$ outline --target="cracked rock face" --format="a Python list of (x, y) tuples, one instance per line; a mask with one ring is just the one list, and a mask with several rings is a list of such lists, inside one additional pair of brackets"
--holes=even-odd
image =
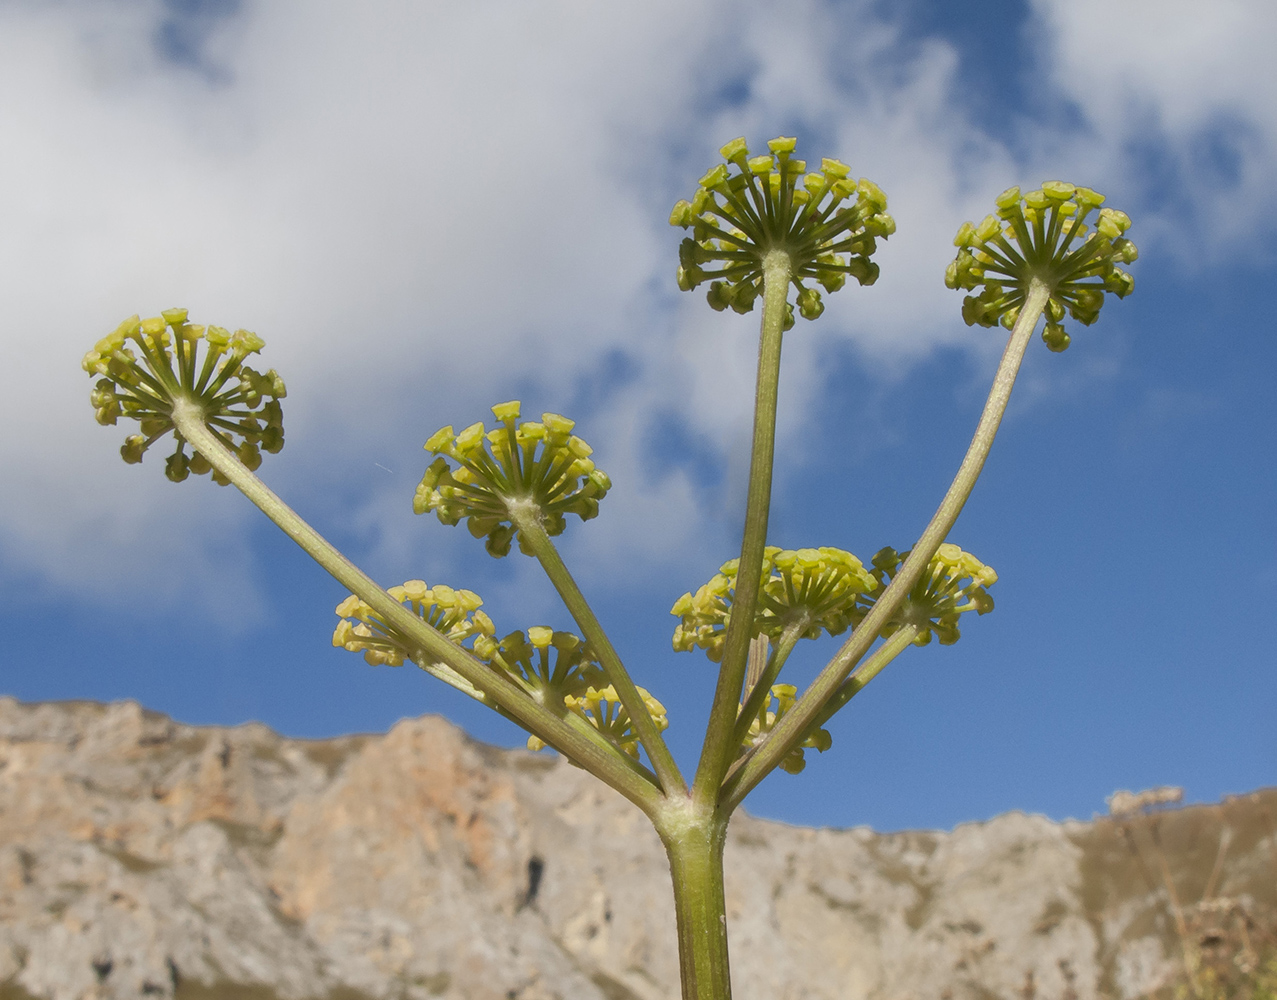
[[(0, 1000), (107, 998), (411, 1000), (663, 1000), (679, 996), (669, 872), (658, 841), (637, 809), (558, 757), (486, 748), (438, 717), (404, 720), (385, 735), (290, 741), (255, 723), (230, 729), (186, 727), (131, 703), (24, 704), (0, 698)], [(1180, 966), (1179, 941), (1164, 872), (1187, 915), (1206, 891), (1260, 909), (1277, 905), (1277, 790), (1130, 823), (1058, 823), (1016, 813), (949, 831), (879, 835), (869, 830), (800, 829), (740, 815), (733, 823), (727, 853), (727, 892), (737, 1000), (984, 999), (1009, 996), (1134, 998), (1169, 980)]]

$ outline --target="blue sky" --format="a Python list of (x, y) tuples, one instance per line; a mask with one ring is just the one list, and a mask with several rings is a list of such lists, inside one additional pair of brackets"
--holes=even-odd
[[(729, 138), (798, 135), (801, 154), (837, 156), (885, 188), (900, 229), (882, 251), (879, 284), (829, 297), (826, 315), (786, 338), (772, 541), (785, 546), (907, 547), (933, 511), (967, 444), (1002, 343), (997, 332), (966, 328), (941, 278), (959, 222), (984, 216), (1003, 187), (1060, 178), (1096, 187), (1134, 218), (1136, 289), (1056, 357), (1035, 343), (986, 472), (951, 537), (999, 570), (996, 612), (970, 624), (957, 647), (910, 650), (832, 723), (835, 745), (798, 776), (769, 777), (746, 808), (795, 823), (939, 828), (1013, 809), (1088, 818), (1114, 789), (1179, 783), (1194, 801), (1277, 782), (1277, 673), (1274, 658), (1277, 349), (1268, 304), (1277, 247), (1277, 76), (1267, 55), (1277, 36), (1277, 14), (1260, 0), (1010, 3), (585, 3), (515, 0), (487, 4), (81, 0), (0, 2), (0, 328), (11, 377), (0, 406), (0, 576), (7, 640), (0, 656), (0, 691), (24, 699), (131, 698), (193, 724), (261, 720), (292, 736), (383, 730), (403, 716), (440, 711), (483, 740), (520, 746), (523, 734), (413, 669), (372, 668), (328, 643), (341, 590), (230, 489), (166, 482), (156, 459), (128, 468), (117, 457), (122, 430), (93, 424), (79, 356), (123, 317), (184, 304), (196, 321), (256, 329), (289, 386), (286, 450), (263, 465), (263, 477), (364, 568), (389, 585), (415, 576), (479, 590), (500, 629), (569, 622), (529, 559), (491, 560), (467, 534), (410, 513), (425, 438), (443, 423), (468, 424), (506, 398), (572, 415), (616, 485), (597, 521), (569, 526), (563, 551), (637, 678), (668, 705), (675, 753), (692, 768), (714, 676), (704, 658), (670, 651), (672, 600), (706, 580), (738, 544), (757, 317), (721, 316), (673, 285), (679, 234), (664, 221)], [(815, 642), (788, 668), (799, 682), (835, 647)]]

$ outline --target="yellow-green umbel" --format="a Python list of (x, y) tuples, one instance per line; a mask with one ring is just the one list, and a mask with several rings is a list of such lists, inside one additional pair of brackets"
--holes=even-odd
[[(992, 326), (1000, 321), (1007, 329), (1013, 328), (1034, 277), (1044, 283), (1051, 291), (1045, 310), (1047, 321), (1042, 336), (1048, 348), (1057, 353), (1067, 349), (1071, 339), (1061, 323), (1066, 313), (1086, 326), (1096, 321), (1107, 292), (1123, 298), (1133, 290), (1134, 278), (1116, 265), (1136, 261), (1139, 251), (1124, 235), (1131, 223), (1126, 213), (1101, 207), (1105, 197), (1091, 190), (1060, 181), (1048, 181), (1039, 189), (1022, 195), (1019, 187), (1010, 188), (996, 199), (997, 215), (990, 214), (980, 224), (964, 223), (954, 240), (960, 251), (945, 273), (949, 288), (981, 291), (964, 299), (962, 316), (968, 325)], [(1098, 209), (1092, 229), (1085, 220)]]
[[(735, 139), (720, 149), (726, 163), (716, 165), (702, 177), (693, 200), (680, 200), (671, 212), (670, 223), (693, 231), (679, 246), (678, 287), (688, 291), (709, 280), (708, 302), (718, 311), (729, 307), (741, 314), (752, 310), (764, 287), (764, 261), (770, 251), (783, 250), (789, 255), (800, 315), (810, 320), (824, 312), (821, 297), (813, 282), (832, 292), (841, 288), (849, 275), (868, 286), (877, 279), (879, 268), (871, 259), (879, 239), (895, 233), (895, 221), (886, 213), (887, 197), (873, 181), (850, 178), (850, 168), (836, 159), (822, 159), (821, 170), (807, 173), (805, 161), (792, 158), (796, 139), (781, 137), (768, 142), (770, 153), (751, 157), (744, 138)], [(792, 305), (787, 304), (786, 328), (793, 325)]]
[[(619, 749), (636, 760), (639, 755), (639, 737), (629, 713), (621, 701), (615, 687), (609, 685), (600, 689), (590, 687), (580, 695), (566, 699), (567, 707), (592, 725)], [(662, 731), (668, 727), (668, 719), (665, 707), (644, 688), (638, 686), (637, 691), (657, 730)]]
[[(877, 582), (857, 557), (843, 550), (830, 547), (785, 550), (770, 545), (765, 549), (762, 579), (752, 635), (764, 635), (777, 642), (788, 627), (796, 629), (796, 638), (818, 638), (822, 631), (832, 636), (842, 633), (862, 615), (857, 599), (877, 587)], [(739, 561), (734, 559), (724, 564), (716, 575), (696, 592), (683, 594), (670, 611), (681, 619), (675, 630), (673, 644), (676, 651), (686, 651), (700, 646), (714, 663), (721, 659), (731, 613)]]
[[(481, 659), (510, 676), (539, 703), (561, 714), (566, 711), (567, 700), (584, 694), (589, 688), (602, 686), (606, 683), (603, 670), (591, 648), (576, 635), (542, 626), (532, 626), (525, 632), (516, 630), (498, 641), (494, 638), (484, 637), (475, 641), (475, 652)], [(530, 739), (529, 747), (539, 749), (545, 744)]]
[[(484, 601), (474, 592), (440, 584), (430, 587), (422, 580), (411, 580), (387, 590), (388, 594), (458, 646), (468, 639), (493, 635), (493, 623), (480, 608)], [(341, 619), (333, 634), (332, 645), (354, 652), (363, 652), (368, 664), (398, 666), (411, 656), (412, 644), (391, 627), (373, 608), (353, 593), (334, 609)]]
[[(259, 352), (265, 342), (250, 331), (189, 324), (186, 309), (171, 309), (152, 319), (128, 318), (84, 356), (82, 368), (98, 378), (90, 397), (98, 423), (113, 426), (121, 416), (139, 421), (141, 433), (128, 436), (121, 450), (124, 461), (137, 464), (155, 441), (172, 431), (178, 447), (166, 462), (166, 476), (174, 482), (185, 480), (190, 473), (205, 474), (213, 470), (207, 459), (197, 452), (187, 455), (185, 437), (174, 427), (174, 405), (193, 405), (206, 427), (251, 470), (261, 465), (261, 451), (277, 453), (284, 443), (280, 401), (286, 394), (284, 383), (273, 369), (261, 374), (242, 363), (248, 355)], [(223, 486), (230, 481), (215, 470), (212, 478)], [(201, 340), (204, 345), (202, 362), (199, 357)]]
[[(912, 588), (896, 613), (881, 632), (888, 637), (904, 626), (914, 626), (918, 632), (912, 643), (919, 646), (928, 644), (934, 634), (942, 645), (954, 644), (960, 637), (958, 622), (961, 614), (974, 610), (981, 616), (993, 610), (994, 603), (986, 588), (996, 582), (998, 577), (994, 570), (952, 543), (943, 543), (931, 559), (927, 570)], [(887, 547), (875, 554), (872, 564), (883, 590), (910, 554)]]
[[(863, 596), (879, 587), (876, 579), (851, 552), (831, 547), (785, 550), (769, 545), (764, 551), (762, 579), (750, 635), (767, 640), (755, 650), (757, 659), (748, 673), (732, 737), (741, 754), (760, 744), (794, 704), (797, 689), (788, 684), (773, 684), (799, 639), (818, 639), (821, 634), (838, 635), (864, 617)], [(684, 594), (670, 611), (681, 618), (672, 640), (676, 651), (703, 648), (713, 663), (723, 658), (737, 587), (739, 560), (732, 560), (694, 594)], [(805, 764), (801, 747), (795, 747), (779, 765), (787, 773), (799, 773)], [(811, 729), (800, 746), (824, 750), (830, 745), (829, 733)]]
[(486, 539), (485, 547), (492, 556), (506, 556), (516, 536), (525, 551), (521, 532), (512, 514), (513, 508), (529, 504), (536, 506), (540, 523), (548, 535), (558, 535), (565, 529), (565, 514), (575, 514), (585, 521), (598, 515), (598, 503), (612, 486), (608, 476), (593, 465), (591, 446), (572, 433), (575, 422), (558, 414), (544, 413), (541, 421), (519, 421), (520, 405), (516, 400), (491, 407), (500, 424), (490, 432), (481, 421), (456, 434), (450, 425), (439, 430), (424, 445), (438, 456), (428, 467), (414, 497), (414, 511), (419, 514), (434, 511), (443, 524), (454, 525), (464, 518), (472, 535)]

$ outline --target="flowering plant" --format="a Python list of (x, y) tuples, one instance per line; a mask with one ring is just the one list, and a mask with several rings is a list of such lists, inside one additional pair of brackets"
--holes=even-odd
[[(596, 517), (612, 485), (570, 419), (553, 413), (525, 422), (517, 400), (493, 406), (496, 426), (443, 427), (424, 442), (432, 456), (413, 498), (413, 511), (466, 527), (497, 558), (517, 548), (538, 561), (576, 623), (580, 636), (538, 625), (499, 636), (477, 593), (417, 579), (384, 589), (353, 565), (256, 477), (262, 454), (281, 449), (283, 382), (273, 370), (261, 374), (242, 363), (265, 345), (254, 333), (188, 324), (186, 310), (127, 320), (86, 355), (83, 368), (97, 379), (91, 398), (99, 423), (139, 420), (141, 432), (126, 438), (121, 454), (132, 464), (169, 432), (177, 442), (165, 472), (175, 482), (208, 471), (219, 484), (233, 484), (352, 593), (339, 604), (332, 642), (377, 664), (411, 663), (497, 711), (527, 731), (530, 749), (552, 747), (623, 794), (649, 817), (667, 850), (673, 881), (684, 998), (730, 998), (722, 852), (731, 815), (753, 788), (773, 770), (801, 771), (807, 750), (829, 751), (828, 720), (910, 645), (958, 642), (963, 614), (991, 612), (995, 571), (946, 539), (977, 480), (1008, 402), (1025, 350), (1040, 319), (1048, 349), (1067, 349), (1064, 316), (1091, 325), (1109, 294), (1129, 295), (1134, 280), (1118, 266), (1136, 259), (1126, 215), (1101, 207), (1103, 196), (1056, 180), (1024, 195), (1014, 187), (996, 199), (997, 213), (960, 229), (945, 284), (968, 292), (961, 313), (968, 325), (1005, 326), (1011, 333), (970, 447), (933, 518), (907, 552), (883, 547), (868, 563), (833, 545), (787, 550), (767, 545), (781, 346), (797, 315), (815, 321), (825, 309), (820, 292), (875, 283), (877, 245), (896, 231), (883, 190), (834, 158), (809, 173), (793, 138), (778, 138), (752, 157), (743, 138), (727, 144), (691, 199), (677, 202), (669, 221), (691, 232), (679, 248), (678, 286), (686, 291), (707, 283), (710, 307), (745, 314), (762, 304), (751, 463), (741, 550), (711, 580), (674, 601), (674, 650), (704, 650), (718, 677), (701, 756), (688, 782), (661, 734), (669, 724), (667, 709), (632, 677), (553, 544), (574, 515), (583, 521)], [(846, 634), (839, 649), (804, 691), (778, 678), (798, 641)]]

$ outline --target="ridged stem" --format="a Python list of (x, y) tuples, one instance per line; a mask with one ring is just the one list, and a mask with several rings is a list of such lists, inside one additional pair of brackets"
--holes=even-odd
[(723, 868), (723, 855), (728, 821), (717, 812), (678, 823), (657, 823), (669, 860), (673, 887), (678, 937), (682, 1000), (731, 1000), (731, 991)]
[(972, 442), (947, 493), (900, 570), (855, 631), (772, 733), (749, 755), (723, 796), (738, 804), (802, 740), (858, 661), (865, 655), (923, 573), (959, 515), (980, 474), (1004, 414), (1029, 341), (1049, 298), (1050, 288), (1042, 279), (1032, 278), (1024, 304), (1006, 346)]
[[(177, 431), (223, 475), (324, 569), (371, 608), (400, 635), (431, 657), (441, 660), (482, 691), (523, 726), (623, 794), (650, 816), (658, 810), (662, 797), (653, 777), (596, 733), (582, 732), (570, 718), (558, 717), (535, 702), (509, 680), (496, 673), (403, 606), (334, 547), (253, 474), (206, 426), (199, 405), (180, 397), (173, 402), (172, 419)], [(591, 728), (584, 720), (577, 720), (584, 728)]]
[(686, 784), (641, 695), (590, 606), (574, 580), (540, 521), (539, 511), (515, 512), (515, 522), (522, 536), (527, 542), (599, 660), (609, 681), (614, 687), (634, 726), (634, 730), (652, 763), (662, 787), (666, 795), (687, 794)]
[(733, 613), (727, 631), (719, 675), (703, 747), (693, 787), (693, 798), (702, 807), (712, 807), (717, 801), (720, 784), (737, 751), (733, 735), (743, 687), (766, 542), (774, 458), (775, 430), (780, 362), (787, 296), (792, 274), (792, 260), (787, 252), (773, 249), (763, 260), (764, 305), (761, 323), (752, 450), (744, 530), (733, 598)]

